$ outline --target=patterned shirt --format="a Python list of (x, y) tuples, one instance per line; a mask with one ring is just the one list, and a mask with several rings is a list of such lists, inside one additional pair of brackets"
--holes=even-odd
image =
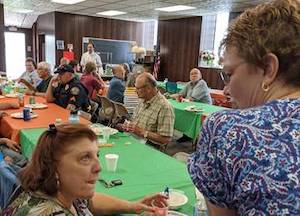
[(211, 115), (206, 121), (201, 131), (197, 151), (189, 158), (188, 167), (192, 179), (196, 186), (211, 203), (223, 207), (231, 208), (237, 210), (238, 215), (251, 215), (255, 216), (270, 215), (300, 215), (300, 99), (284, 99), (270, 102), (262, 106), (241, 110), (236, 110), (222, 111)]
[[(6, 216), (48, 216), (52, 215), (67, 216), (73, 216), (72, 212), (68, 209), (61, 205), (57, 199), (48, 196), (40, 192), (30, 193), (23, 192), (5, 209), (3, 210), (2, 214)], [(78, 199), (73, 202), (73, 205), (76, 210), (78, 216), (92, 216), (92, 214), (88, 208), (88, 201), (86, 200)]]
[(31, 72), (26, 71), (22, 74), (20, 78), (25, 80), (30, 83), (33, 87), (37, 87), (37, 86), (42, 80), (39, 76), (36, 70), (35, 70)]
[(172, 137), (173, 133), (174, 123), (174, 113), (172, 107), (165, 97), (158, 92), (156, 96), (155, 96), (150, 100), (146, 102), (142, 100), (138, 105), (133, 115), (133, 122), (136, 122), (138, 126), (144, 129), (152, 132), (157, 133), (162, 136)]

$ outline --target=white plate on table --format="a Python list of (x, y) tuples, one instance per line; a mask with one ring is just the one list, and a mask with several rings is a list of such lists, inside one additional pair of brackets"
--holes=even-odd
[(17, 98), (18, 96), (18, 94), (13, 93), (11, 94), (5, 94), (5, 97), (12, 98)]
[(110, 133), (110, 135), (112, 135), (118, 133), (118, 130), (116, 129), (104, 126), (101, 126), (97, 124), (93, 124), (91, 125), (90, 126), (91, 130), (97, 135), (102, 135), (103, 133), (103, 129), (106, 130), (104, 129), (108, 129)]
[(169, 210), (168, 212), (168, 216), (189, 216), (180, 212), (173, 211)]
[(168, 202), (169, 209), (173, 209), (174, 210), (178, 209), (184, 205), (188, 202), (188, 199), (186, 195), (185, 195), (183, 191), (175, 190), (171, 190), (169, 194), (169, 198), (167, 202)]
[(188, 106), (184, 108), (186, 111), (197, 112), (203, 112), (204, 110), (200, 108), (195, 107), (197, 106), (191, 105), (193, 106)]
[[(19, 119), (23, 119), (23, 112), (18, 112), (10, 114), (11, 117), (14, 118)], [(30, 113), (31, 118), (35, 118), (39, 115), (35, 113)]]
[(48, 107), (46, 104), (40, 103), (37, 103), (33, 104), (28, 104), (24, 106), (32, 109), (44, 109)]
[(5, 98), (5, 96), (1, 95), (0, 94), (0, 99)]

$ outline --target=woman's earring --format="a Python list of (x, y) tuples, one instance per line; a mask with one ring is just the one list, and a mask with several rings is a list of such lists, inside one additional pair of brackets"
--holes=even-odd
[(270, 87), (270, 86), (263, 82), (261, 86), (262, 90), (265, 92), (269, 91)]
[(55, 176), (56, 180), (56, 185), (58, 189), (60, 186), (60, 182), (58, 174), (56, 172)]

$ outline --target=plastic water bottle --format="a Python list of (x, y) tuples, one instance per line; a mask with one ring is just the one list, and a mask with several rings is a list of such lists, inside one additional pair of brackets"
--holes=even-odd
[(194, 211), (193, 216), (208, 216), (208, 211), (206, 205), (205, 200), (201, 201), (198, 201), (194, 206)]
[(79, 118), (78, 111), (71, 111), (70, 114), (69, 119), (69, 123), (70, 123), (74, 124), (79, 123)]

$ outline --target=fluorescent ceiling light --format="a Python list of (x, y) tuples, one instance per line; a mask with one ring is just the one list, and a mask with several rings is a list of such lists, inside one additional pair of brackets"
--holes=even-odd
[(195, 7), (188, 6), (182, 5), (175, 5), (177, 6), (172, 6), (160, 8), (156, 8), (155, 10), (169, 12), (181, 11), (186, 10), (195, 9)]
[(34, 10), (26, 9), (15, 9), (14, 12), (21, 13), (32, 13), (33, 11)]
[(109, 10), (107, 11), (99, 12), (96, 14), (107, 16), (113, 16), (125, 14), (127, 13), (125, 12), (113, 10)]
[(69, 5), (73, 4), (76, 4), (87, 0), (51, 0), (52, 2), (62, 4), (71, 4)]

